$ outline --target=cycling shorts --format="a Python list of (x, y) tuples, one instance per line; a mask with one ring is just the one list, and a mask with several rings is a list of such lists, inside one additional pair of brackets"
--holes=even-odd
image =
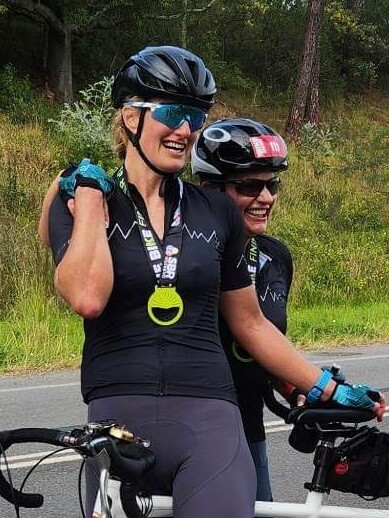
[[(94, 421), (111, 418), (128, 427), (131, 432), (144, 439), (149, 439), (151, 444), (150, 448), (156, 455), (156, 465), (145, 477), (141, 485), (141, 489), (152, 494), (173, 496), (173, 511), (176, 518), (252, 518), (254, 514), (254, 505), (256, 489), (256, 477), (252, 458), (245, 437), (238, 407), (228, 401), (195, 397), (123, 395), (92, 400), (89, 405), (88, 421)], [(98, 480), (95, 468), (90, 461), (87, 470), (87, 517), (91, 518), (98, 489)]]

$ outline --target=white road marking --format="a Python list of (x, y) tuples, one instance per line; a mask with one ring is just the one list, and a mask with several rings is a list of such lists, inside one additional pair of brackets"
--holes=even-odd
[[(7, 460), (8, 468), (10, 469), (26, 468), (34, 466), (41, 458), (53, 451), (42, 451), (40, 452), (11, 456), (7, 456)], [(69, 450), (67, 453), (62, 452), (57, 454), (42, 461), (40, 465), (57, 464), (76, 460), (81, 461), (82, 457), (73, 450)], [(6, 464), (2, 458), (1, 465), (2, 472), (6, 472)]]
[(0, 393), (13, 392), (17, 392), (35, 390), (44, 390), (54, 388), (58, 388), (74, 386), (78, 386), (81, 384), (77, 382), (72, 383), (54, 384), (49, 385), (31, 386), (19, 387), (0, 389)]
[[(366, 360), (372, 360), (377, 359), (388, 358), (389, 354), (375, 355), (367, 356), (359, 355), (359, 353), (355, 353), (355, 355), (349, 356), (330, 357), (329, 351), (326, 351), (326, 357), (332, 362), (340, 362), (338, 363)], [(321, 358), (323, 359), (317, 360), (312, 360), (312, 363), (321, 364), (325, 363), (325, 357)], [(310, 351), (312, 355), (321, 354)]]
[[(318, 360), (312, 360), (312, 363), (319, 364), (325, 363), (325, 357), (327, 357), (330, 362), (351, 362), (365, 360), (373, 360), (378, 359), (389, 358), (389, 354), (371, 355), (369, 356), (365, 355), (361, 355), (357, 352), (349, 356), (338, 356), (330, 357), (330, 350), (326, 350), (326, 354), (322, 359)], [(74, 386), (72, 387), (80, 386), (80, 382), (70, 382), (68, 383), (51, 384), (32, 386), (27, 386), (7, 388), (0, 389), (0, 393), (13, 392), (27, 391), (32, 390), (43, 390), (56, 388), (69, 387)], [(307, 356), (320, 354), (320, 352), (311, 351), (307, 351)], [(338, 353), (339, 355), (339, 350), (334, 353)]]

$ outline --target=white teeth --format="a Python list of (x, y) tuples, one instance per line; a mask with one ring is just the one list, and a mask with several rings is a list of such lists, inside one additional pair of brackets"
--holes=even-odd
[(186, 147), (185, 144), (180, 143), (171, 141), (172, 142), (164, 142), (163, 144), (166, 148), (179, 151), (183, 151), (185, 148)]
[(254, 209), (249, 209), (251, 210), (246, 210), (246, 213), (250, 214), (251, 216), (263, 218), (264, 217), (266, 217), (266, 210)]

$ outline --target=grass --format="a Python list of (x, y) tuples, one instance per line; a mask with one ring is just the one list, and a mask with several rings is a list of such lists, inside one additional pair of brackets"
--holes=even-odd
[[(346, 344), (389, 343), (389, 299), (385, 290), (389, 283), (388, 239), (389, 207), (387, 201), (389, 178), (389, 96), (371, 97), (322, 109), (323, 126), (317, 130), (308, 129), (299, 145), (288, 144), (289, 171), (283, 174), (283, 186), (268, 232), (284, 239), (292, 251), (295, 269), (289, 312), (289, 337), (302, 349)], [(51, 180), (63, 166), (81, 154), (87, 156), (88, 148), (80, 150), (66, 133), (56, 136), (38, 121), (18, 125), (5, 114), (0, 114), (0, 282), (0, 373), (44, 369), (72, 368), (79, 366), (83, 337), (81, 321), (70, 313), (54, 295), (52, 286), (53, 270), (51, 255), (37, 239), (36, 230), (41, 201)], [(282, 133), (287, 113), (284, 105), (263, 106), (254, 99), (249, 100), (237, 95), (214, 106), (209, 122), (218, 118), (244, 116), (267, 122)], [(186, 179), (194, 181), (189, 173)]]
[(0, 321), (0, 372), (24, 372), (32, 370), (47, 370), (67, 368), (75, 368), (79, 363), (83, 340), (82, 321), (69, 312), (62, 302), (53, 296), (48, 296), (44, 285), (26, 278), (20, 278), (18, 290), (29, 295), (24, 297), (16, 295), (17, 302), (6, 319)]
[(0, 322), (0, 371), (4, 373), (9, 372), (27, 372), (33, 370), (54, 370), (68, 368), (74, 368), (79, 365), (82, 342), (82, 324), (73, 317), (57, 319), (51, 318), (40, 321), (31, 318), (12, 321), (6, 321)]
[[(38, 298), (35, 305), (23, 316), (0, 322), (0, 372), (5, 373), (27, 372), (33, 370), (50, 370), (70, 368), (78, 368), (80, 364), (83, 335), (81, 319), (70, 314), (61, 315), (61, 307), (56, 300), (51, 300), (51, 309), (47, 310), (48, 305)], [(389, 331), (389, 303), (383, 302), (352, 307), (348, 306), (317, 306), (310, 308), (290, 308), (288, 336), (298, 349), (308, 349), (325, 348), (342, 345), (361, 345), (383, 343), (388, 343)]]
[(288, 335), (292, 342), (300, 348), (314, 349), (321, 347), (329, 347), (343, 345), (356, 345), (374, 343), (389, 343), (389, 302), (365, 304), (358, 306), (316, 306), (308, 308), (290, 309)]

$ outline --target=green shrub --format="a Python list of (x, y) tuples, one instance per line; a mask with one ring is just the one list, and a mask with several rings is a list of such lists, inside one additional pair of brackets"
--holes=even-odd
[(20, 75), (12, 64), (7, 64), (0, 71), (0, 112), (7, 113), (8, 117), (16, 124), (20, 124), (29, 123), (34, 120), (44, 125), (48, 117), (53, 115), (56, 111), (56, 106), (47, 102), (39, 92), (34, 89), (28, 76)]
[(7, 64), (0, 71), (0, 82), (1, 86), (0, 91), (0, 111), (5, 112), (18, 112), (20, 116), (27, 110), (32, 100), (32, 93), (30, 83), (27, 76), (19, 76), (15, 68), (12, 64)]
[(49, 120), (57, 138), (61, 141), (63, 148), (63, 162), (71, 161), (77, 162), (86, 157), (109, 168), (114, 162), (112, 147), (112, 133), (111, 129), (112, 117), (112, 111), (110, 93), (114, 77), (105, 77), (101, 80), (80, 91), (81, 100), (65, 105), (61, 111), (58, 119)]

